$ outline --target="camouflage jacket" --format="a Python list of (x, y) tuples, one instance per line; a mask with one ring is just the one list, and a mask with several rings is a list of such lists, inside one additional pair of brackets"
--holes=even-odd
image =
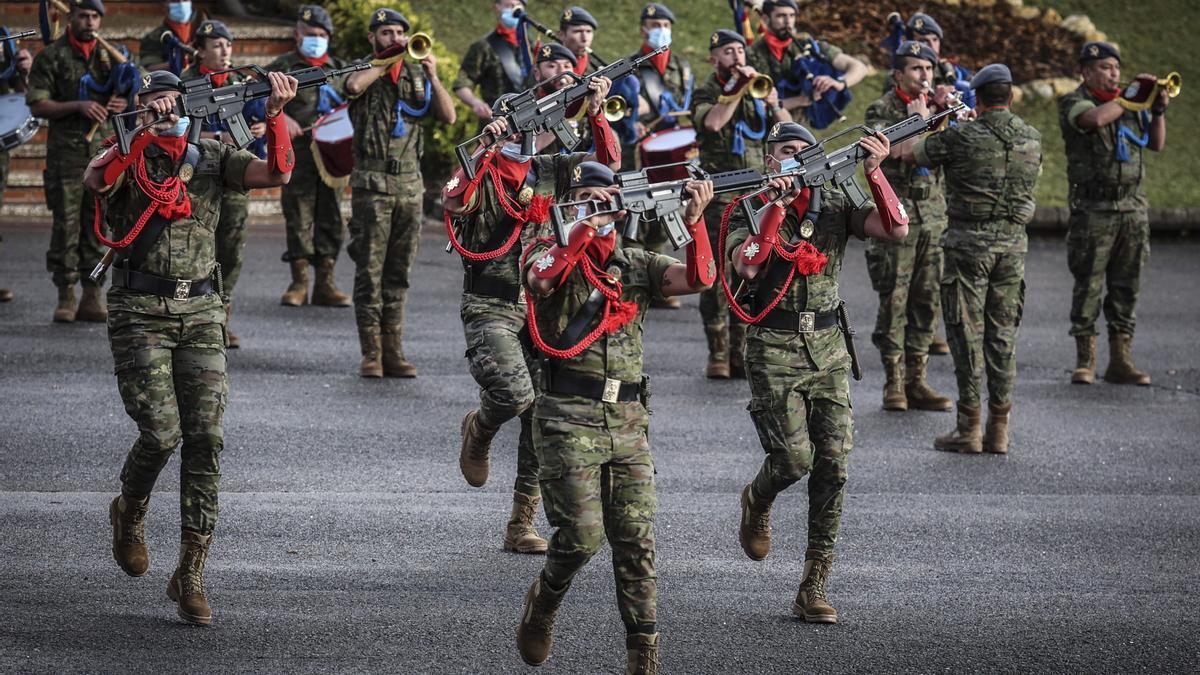
[(493, 104), (496, 98), (506, 93), (517, 93), (522, 91), (521, 82), (515, 82), (509, 78), (499, 57), (488, 42), (489, 35), (471, 44), (461, 62), (459, 72), (451, 88), (456, 91), (461, 88), (475, 89), (477, 86), (480, 99), (489, 106)]
[(949, 226), (943, 238), (943, 245), (948, 248), (970, 248), (998, 252), (1023, 252), (1027, 250), (1026, 226), (1034, 215), (1036, 186), (1042, 163), (1040, 133), (1007, 109), (991, 109), (984, 112), (973, 122), (950, 127), (938, 133), (921, 139), (914, 148), (914, 155), (919, 166), (945, 167)]
[[(36, 54), (31, 68), (25, 102), (32, 107), (36, 103), (46, 99), (58, 102), (71, 102), (79, 100), (79, 85), (85, 74), (90, 74), (97, 83), (106, 83), (114, 63), (110, 54), (97, 44), (88, 61), (70, 45), (65, 34)], [(81, 114), (72, 114), (49, 121), (46, 154), (49, 163), (65, 166), (83, 167), (99, 148), (101, 141), (108, 133), (103, 127), (89, 143), (86, 137), (94, 123)], [(105, 105), (109, 96), (88, 90), (89, 99)]]
[[(703, 124), (706, 117), (723, 93), (722, 85), (714, 72), (702, 85), (697, 87), (693, 95), (692, 106), (692, 118), (696, 131), (701, 166), (705, 171), (714, 172), (749, 168), (764, 169), (764, 144), (762, 139), (756, 140), (744, 136), (745, 152), (739, 156), (732, 152), (735, 133), (735, 125), (744, 120), (753, 132), (763, 129), (765, 140), (766, 130), (772, 125), (768, 112), (759, 120), (753, 98), (747, 95), (742, 97), (737, 110), (727, 124), (716, 132), (707, 130)], [(718, 195), (713, 202), (720, 203), (733, 199), (727, 195)]]
[(843, 50), (822, 40), (814, 40), (808, 33), (801, 33), (786, 49), (781, 60), (776, 60), (770, 50), (765, 39), (760, 37), (746, 51), (747, 63), (760, 73), (770, 75), (776, 84), (793, 79), (793, 69), (796, 60), (804, 55), (805, 50), (811, 40), (815, 42), (823, 58), (830, 63), (844, 52)]
[[(355, 164), (350, 181), (351, 188), (363, 188), (386, 194), (405, 194), (418, 196), (424, 193), (420, 164), (423, 148), (423, 118), (409, 115), (398, 110), (398, 102), (402, 101), (411, 109), (419, 109), (423, 105), (430, 86), (420, 65), (405, 61), (396, 82), (386, 73), (351, 101), (349, 111), (354, 130), (353, 148)], [(405, 134), (398, 137), (392, 136), (398, 114), (404, 118)], [(398, 162), (399, 173), (386, 171), (389, 162)], [(426, 117), (432, 112), (432, 103)]]
[[(635, 72), (641, 85), (641, 94), (649, 103), (649, 109), (638, 109), (638, 120), (647, 124), (658, 118), (661, 94), (656, 92), (669, 92), (678, 106), (684, 104), (688, 86), (694, 76), (690, 64), (673, 49), (668, 51), (667, 69), (661, 75), (650, 61), (642, 63)], [(625, 57), (631, 60), (642, 57), (645, 53), (642, 49)], [(652, 83), (649, 87), (646, 82)]]
[[(137, 57), (137, 62), (141, 68), (145, 69), (158, 64), (164, 63), (166, 59), (164, 46), (161, 39), (165, 30), (174, 33), (173, 29), (165, 21), (144, 35), (140, 41)], [(194, 37), (202, 20), (198, 12), (194, 12), (192, 23), (192, 36)], [(185, 54), (185, 64), (187, 59)]]
[[(1128, 140), (1123, 141), (1129, 153), (1128, 161), (1117, 161), (1115, 154), (1118, 141), (1119, 126), (1123, 126), (1140, 136), (1145, 132), (1138, 112), (1127, 111), (1116, 121), (1102, 128), (1089, 130), (1082, 129), (1077, 125), (1078, 117), (1101, 103), (1089, 93), (1084, 84), (1074, 91), (1061, 97), (1058, 102), (1060, 128), (1065, 144), (1071, 208), (1094, 210), (1132, 210), (1146, 208), (1149, 204), (1142, 184), (1145, 175), (1144, 148)], [(1115, 194), (1089, 193), (1088, 188), (1121, 189)]]
[[(204, 279), (212, 274), (216, 263), (216, 228), (219, 220), (222, 195), (227, 191), (246, 192), (243, 181), (247, 166), (256, 158), (252, 154), (211, 139), (202, 139), (199, 143), (200, 157), (187, 187), (192, 215), (169, 223), (149, 246), (144, 260), (133, 270), (168, 278), (192, 280)], [(220, 307), (223, 301), (216, 293), (180, 300), (151, 295), (116, 286), (109, 290), (108, 308), (162, 316), (194, 313)], [(106, 216), (112, 238), (120, 239), (128, 233), (151, 202), (132, 179), (134, 168), (130, 167), (103, 197), (106, 202)], [(174, 165), (166, 154), (152, 145), (145, 153), (147, 171), (152, 181), (161, 181), (174, 172)]]
[[(302, 128), (311, 126), (319, 116), (317, 110), (321, 87), (312, 87), (298, 90), (294, 99), (285, 106), (284, 112), (298, 123)], [(277, 58), (264, 68), (268, 71), (281, 71), (286, 72), (311, 67), (302, 55), (294, 50)], [(338, 96), (345, 98), (346, 94), (344, 90), (346, 75), (330, 81), (329, 85)], [(323, 67), (327, 70), (342, 68), (348, 65), (346, 61), (330, 54)], [(301, 139), (296, 139), (297, 145), (301, 143)], [(307, 134), (302, 138), (309, 138)]]
[[(923, 226), (940, 235), (946, 224), (946, 200), (942, 171), (936, 168), (923, 170), (899, 160), (888, 158), (880, 165), (895, 192), (902, 200), (910, 219), (910, 227)], [(865, 114), (865, 125), (870, 128), (883, 128), (899, 122), (909, 117), (906, 106), (893, 89), (869, 106)]]

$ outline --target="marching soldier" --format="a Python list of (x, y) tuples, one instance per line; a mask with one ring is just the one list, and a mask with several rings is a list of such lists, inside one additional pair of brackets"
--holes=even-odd
[[(713, 73), (694, 93), (691, 112), (696, 129), (702, 169), (711, 173), (728, 170), (763, 167), (763, 138), (774, 123), (791, 121), (790, 114), (780, 106), (777, 92), (772, 88), (763, 100), (747, 96), (752, 80), (759, 74), (754, 68), (746, 65), (746, 42), (742, 35), (722, 28), (711, 35), (709, 45)], [(707, 377), (722, 379), (745, 376), (742, 354), (746, 326), (727, 316), (728, 308), (722, 290), (711, 288), (700, 293), (700, 311), (708, 344)], [(723, 211), (730, 198), (719, 196), (711, 202), (705, 215), (710, 237), (715, 240)]]
[[(924, 377), (940, 304), (940, 281), (942, 269), (940, 238), (946, 227), (946, 199), (940, 171), (914, 167), (900, 160), (902, 148), (894, 146), (881, 168), (909, 213), (909, 236), (899, 241), (872, 239), (866, 251), (867, 266), (873, 287), (879, 295), (879, 306), (872, 341), (880, 351), (886, 377), (883, 392), (883, 407), (887, 410), (951, 410), (952, 402), (932, 388)], [(939, 103), (926, 87), (937, 64), (937, 55), (921, 42), (903, 42), (894, 55), (892, 77), (896, 84), (894, 88), (867, 108), (865, 123), (868, 128), (883, 128), (901, 121), (915, 113), (927, 118), (934, 104), (945, 105), (945, 90)]]
[(495, 0), (493, 7), (497, 20), (496, 28), (486, 36), (471, 45), (462, 60), (459, 73), (452, 85), (454, 92), (472, 111), (479, 120), (481, 127), (491, 121), (493, 114), (490, 104), (506, 93), (518, 93), (524, 90), (526, 74), (523, 70), (521, 50), (529, 48), (519, 42), (516, 30), (520, 22), (513, 11), (525, 8), (524, 0)]
[[(558, 42), (539, 46), (533, 78), (533, 83), (540, 85), (538, 95), (544, 96), (565, 88), (573, 84), (573, 80), (563, 74), (575, 69), (577, 62), (575, 54)], [(576, 150), (587, 151), (592, 145), (592, 136), (587, 124), (580, 123), (587, 113), (588, 105), (581, 105), (574, 117), (568, 120), (575, 132), (577, 140), (570, 148), (563, 148), (553, 134), (548, 134), (538, 139), (538, 153), (572, 152)], [(546, 136), (553, 142), (547, 142)]]
[(138, 62), (143, 69), (148, 71), (167, 70), (178, 76), (188, 68), (192, 60), (187, 48), (194, 38), (200, 19), (193, 10), (191, 0), (171, 1), (161, 3), (165, 6), (166, 14), (162, 24), (152, 29), (141, 38), (138, 55)]
[(1095, 377), (1096, 322), (1102, 307), (1108, 327), (1110, 358), (1103, 379), (1109, 383), (1149, 385), (1150, 375), (1136, 367), (1132, 357), (1132, 342), (1136, 321), (1135, 308), (1139, 291), (1141, 269), (1150, 255), (1148, 201), (1143, 184), (1145, 173), (1143, 149), (1159, 152), (1165, 146), (1166, 130), (1165, 114), (1170, 100), (1165, 88), (1159, 88), (1147, 111), (1135, 112), (1124, 107), (1121, 83), (1121, 56), (1115, 45), (1091, 41), (1083, 46), (1079, 61), (1083, 81), (1077, 90), (1059, 99), (1059, 118), (1067, 156), (1071, 214), (1067, 239), (1068, 266), (1074, 278), (1069, 332), (1076, 340), (1077, 361), (1071, 382), (1090, 385)]
[[(296, 166), (292, 181), (282, 188), (281, 205), (286, 224), (287, 248), (282, 260), (289, 263), (292, 281), (281, 297), (281, 305), (300, 306), (308, 302), (318, 306), (349, 307), (352, 299), (335, 284), (335, 265), (342, 246), (344, 227), (339, 203), (341, 190), (327, 185), (321, 178), (311, 147), (311, 128), (318, 118), (342, 103), (344, 78), (339, 78), (320, 87), (302, 89), (285, 109), (285, 122), (295, 142)], [(318, 5), (300, 6), (294, 34), (296, 49), (277, 58), (265, 68), (270, 71), (288, 71), (315, 66), (330, 70), (345, 67), (345, 61), (327, 52), (334, 25), (328, 13)], [(309, 267), (315, 268), (315, 280), (309, 297)]]
[[(751, 324), (747, 334), (746, 359), (752, 398), (748, 408), (767, 457), (753, 480), (742, 490), (739, 540), (747, 557), (760, 561), (769, 554), (771, 543), (770, 512), (776, 496), (809, 473), (808, 541), (803, 576), (791, 612), (809, 622), (837, 623), (837, 611), (828, 601), (827, 592), (844, 498), (849, 454), (853, 446), (853, 424), (848, 378), (853, 356), (847, 346), (850, 338), (838, 285), (848, 237), (900, 240), (908, 234), (907, 218), (879, 165), (891, 151), (886, 137), (878, 133), (859, 141), (869, 155), (862, 164), (876, 207), (853, 208), (840, 191), (807, 188), (796, 193), (791, 179), (776, 180), (767, 198), (775, 201), (764, 214), (759, 235), (751, 235), (744, 215), (737, 213), (724, 252), (737, 275), (748, 282), (752, 301), (750, 309), (737, 308)], [(767, 163), (771, 170), (817, 140), (807, 129), (796, 123), (777, 124), (769, 137)]]
[(595, 32), (598, 28), (598, 22), (588, 11), (578, 6), (571, 6), (564, 9), (561, 14), (558, 35), (559, 42), (575, 55), (575, 61), (574, 72), (580, 76), (588, 75), (598, 70), (598, 66), (591, 57), (591, 46), (594, 40)]
[[(715, 274), (702, 213), (714, 193), (710, 181), (694, 181), (687, 186), (689, 200), (682, 217), (696, 240), (687, 247), (687, 264), (643, 249), (622, 248), (613, 215), (596, 216), (573, 227), (567, 247), (542, 240), (528, 250), (522, 267), (530, 305), (528, 326), (533, 344), (543, 355), (542, 388), (533, 408), (534, 444), (539, 455), (539, 473), (548, 521), (555, 527), (544, 567), (527, 593), (517, 633), (517, 645), (524, 663), (537, 666), (549, 659), (555, 615), (573, 579), (607, 539), (611, 547), (619, 610), (626, 628), (627, 674), (657, 673), (659, 637), (656, 624), (656, 588), (653, 523), (656, 507), (653, 463), (648, 442), (648, 380), (643, 373), (642, 325), (651, 296), (695, 293), (711, 284)], [(613, 172), (599, 163), (585, 162), (573, 169), (570, 200), (598, 199), (606, 202), (615, 183)]]
[(422, 221), (423, 185), (420, 166), (425, 119), (429, 112), (439, 123), (452, 124), (455, 120), (454, 104), (436, 72), (436, 57), (431, 53), (419, 63), (405, 62), (406, 50), (391, 56), (406, 45), (410, 23), (401, 13), (387, 8), (373, 12), (368, 37), (376, 56), (371, 69), (354, 73), (346, 81), (346, 93), (352, 98), (350, 113), (354, 128), (354, 167), (349, 184), (353, 187), (350, 254), (355, 263), (354, 304), (362, 354), (361, 377), (416, 377), (417, 369), (403, 355), (402, 334), (405, 302), (409, 285), (409, 273), (416, 255)]
[[(32, 60), (30, 52), (26, 49), (11, 49), (11, 59), (8, 58), (10, 52), (6, 50), (0, 50), (0, 95), (26, 92)], [(0, 149), (0, 207), (3, 207), (3, 194), (7, 184), (9, 160), (9, 151)], [(0, 288), (0, 302), (9, 302), (14, 298), (11, 290), (4, 288)]]
[(297, 90), (296, 80), (279, 73), (270, 73), (272, 92), (267, 103), (267, 161), (208, 138), (194, 145), (187, 142), (188, 119), (174, 115), (175, 98), (181, 93), (179, 77), (161, 70), (146, 76), (138, 102), (148, 110), (137, 120), (144, 125), (163, 115), (164, 120), (134, 137), (129, 154), (122, 154), (114, 144), (94, 159), (83, 176), (84, 185), (107, 201), (107, 221), (114, 236), (121, 240), (145, 225), (124, 250), (123, 260), (113, 270), (108, 331), (120, 395), (139, 432), (121, 471), (121, 493), (109, 505), (113, 556), (124, 573), (138, 578), (150, 568), (144, 528), (152, 489), (174, 450), (179, 446), (181, 534), (179, 561), (166, 589), (182, 620), (207, 626), (213, 619), (205, 591), (204, 572), (218, 515), (219, 458), (223, 447), (223, 415), (228, 395), (224, 327), (226, 319), (217, 276), (215, 231), (222, 193), (282, 185), (289, 179), (294, 153), (280, 111)]
[[(1008, 424), (1016, 373), (1015, 349), (1024, 301), (1024, 259), (1029, 245), (1025, 228), (1034, 215), (1036, 185), (1042, 164), (1040, 133), (1010, 111), (1013, 79), (1007, 66), (995, 63), (980, 70), (972, 80), (978, 116), (974, 122), (950, 128), (919, 141), (908, 151), (917, 166), (945, 168), (949, 224), (942, 240), (945, 259), (941, 287), (943, 313), (958, 385), (957, 421), (955, 430), (934, 440), (935, 449), (961, 453), (1008, 452)], [(981, 431), (981, 368), (987, 371), (988, 413), (986, 433)]]
[[(99, 146), (102, 133), (87, 137), (93, 127), (106, 123), (110, 114), (122, 113), (129, 103), (123, 95), (104, 87), (116, 65), (111, 55), (96, 40), (104, 12), (103, 0), (73, 0), (65, 34), (46, 47), (33, 59), (25, 98), (33, 115), (50, 121), (46, 147), (47, 161), (44, 184), (47, 204), (54, 216), (50, 246), (46, 257), (48, 269), (58, 290), (58, 303), (53, 315), (54, 322), (103, 322), (108, 319), (100, 282), (92, 282), (87, 276), (103, 256), (102, 249), (93, 232), (94, 207), (91, 195), (86, 195), (82, 183), (83, 171)], [(77, 309), (74, 287), (82, 279), (82, 298)], [(81, 88), (85, 90), (86, 98), (80, 98)]]

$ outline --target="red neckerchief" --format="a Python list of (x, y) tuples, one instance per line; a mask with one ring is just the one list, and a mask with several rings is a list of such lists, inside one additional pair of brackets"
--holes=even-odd
[[(670, 49), (660, 54), (653, 56), (650, 61), (661, 77), (665, 74), (669, 61)], [(654, 51), (648, 44), (643, 44), (642, 49), (642, 55), (648, 54)]]
[(399, 79), (404, 67), (404, 61), (402, 59), (391, 66), (389, 72), (389, 76), (394, 85), (398, 84)]
[(608, 261), (616, 247), (616, 228), (603, 237), (598, 236), (594, 238), (589, 242), (586, 252), (597, 264), (602, 266)]
[(912, 95), (907, 94), (901, 87), (897, 85), (894, 90), (894, 92), (899, 99), (906, 105), (917, 99), (922, 94)]
[(98, 41), (94, 38), (90, 41), (81, 41), (76, 38), (68, 26), (66, 33), (70, 46), (83, 56), (84, 60), (89, 60), (92, 53)]
[(1101, 90), (1090, 88), (1087, 89), (1092, 96), (1103, 103), (1111, 102), (1117, 98), (1121, 91), (1119, 88), (1108, 90)]
[(574, 67), (574, 72), (581, 77), (584, 73), (588, 64), (589, 54), (586, 53), (576, 58), (576, 63)]
[(811, 201), (811, 195), (812, 191), (810, 187), (805, 187), (795, 199), (791, 203), (791, 207), (800, 221), (802, 222), (804, 219)]
[[(210, 75), (210, 79), (212, 80), (214, 86), (221, 87), (225, 85), (231, 73), (227, 72), (221, 72), (209, 68), (201, 63), (198, 67), (199, 73), (202, 75)], [(213, 73), (219, 73), (214, 76)]]
[(181, 23), (177, 23), (169, 19), (165, 19), (165, 25), (173, 32), (180, 42), (186, 44), (190, 42), (192, 36), (193, 24), (189, 21)]
[(300, 58), (311, 66), (324, 66), (327, 62), (329, 58), (328, 52), (319, 57), (311, 58), (300, 53)]
[(518, 162), (498, 152), (495, 157), (495, 165), (504, 186), (511, 189), (515, 192), (519, 190), (524, 184), (530, 168), (532, 160), (524, 162)]
[(494, 32), (514, 47), (518, 45), (518, 40), (515, 28), (508, 28), (498, 24), (495, 29)]
[(764, 30), (763, 35), (764, 39), (772, 55), (776, 61), (781, 61), (788, 47), (792, 46), (793, 40), (790, 36), (786, 38), (779, 38), (771, 30)]
[(165, 151), (173, 162), (178, 162), (185, 152), (187, 144), (187, 134), (179, 136), (154, 136), (151, 140), (151, 144), (156, 146)]

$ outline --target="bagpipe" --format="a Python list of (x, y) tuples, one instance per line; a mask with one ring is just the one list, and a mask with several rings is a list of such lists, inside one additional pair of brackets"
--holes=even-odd
[(161, 34), (159, 40), (163, 47), (164, 60), (168, 65), (168, 70), (179, 77), (187, 67), (189, 59), (196, 60), (196, 49), (182, 41), (173, 31), (166, 29)]
[(839, 80), (843, 75), (824, 54), (816, 40), (806, 36), (794, 36), (793, 40), (800, 44), (801, 54), (793, 60), (792, 69), (789, 77), (778, 82), (776, 87), (781, 98), (800, 95), (810, 99), (810, 105), (804, 109), (804, 115), (813, 129), (825, 129), (834, 123), (845, 119), (843, 112), (853, 99), (853, 94), (848, 86), (840, 90), (831, 89), (822, 94), (815, 93), (814, 81), (816, 77), (825, 76)]
[[(518, 44), (529, 45), (526, 27), (528, 26), (549, 39), (561, 43), (556, 33), (547, 26), (533, 19), (523, 7), (519, 7), (514, 10), (513, 14), (519, 21), (517, 29)], [(523, 74), (526, 78), (533, 72), (534, 66), (530, 49), (522, 49), (522, 64)], [(610, 62), (602, 58), (589, 48), (588, 53), (589, 60), (594, 60), (599, 67), (606, 67)]]

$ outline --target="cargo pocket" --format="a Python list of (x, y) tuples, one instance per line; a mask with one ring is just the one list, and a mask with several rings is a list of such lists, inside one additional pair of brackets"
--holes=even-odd
[(895, 286), (895, 271), (894, 256), (889, 255), (889, 249), (873, 242), (866, 248), (866, 262), (870, 280), (873, 288), (877, 293), (884, 294), (892, 293)]
[(1095, 256), (1095, 244), (1089, 236), (1087, 215), (1082, 212), (1073, 212), (1070, 216), (1067, 235), (1068, 269), (1076, 277), (1092, 275)]
[(941, 300), (944, 322), (948, 324), (959, 325), (963, 323), (964, 312), (961, 303), (960, 281), (955, 277), (944, 278), (941, 285)]
[(563, 473), (562, 447), (560, 433), (555, 430), (556, 422), (552, 420), (539, 419), (535, 417), (532, 421), (532, 428), (533, 444), (538, 462), (538, 480), (543, 483), (560, 479)]
[(788, 447), (786, 430), (783, 421), (786, 417), (786, 410), (784, 405), (776, 405), (773, 400), (768, 397), (756, 396), (751, 399), (747, 407), (759, 437), (763, 450), (767, 453), (786, 452)]
[(1015, 315), (1015, 327), (1019, 327), (1021, 324), (1023, 316), (1023, 311), (1025, 303), (1026, 283), (1023, 278), (1020, 282)]

